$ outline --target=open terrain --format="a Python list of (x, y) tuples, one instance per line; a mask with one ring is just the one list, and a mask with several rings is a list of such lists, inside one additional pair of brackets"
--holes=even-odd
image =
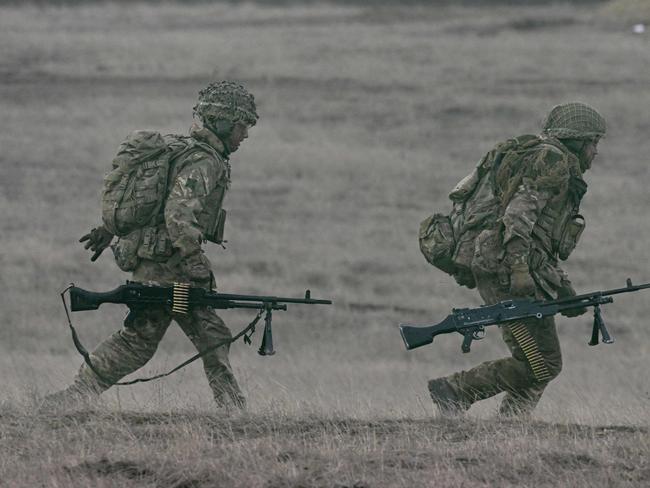
[[(538, 131), (545, 114), (555, 103), (578, 99), (600, 108), (611, 129), (599, 148), (582, 209), (588, 223), (581, 244), (565, 265), (578, 291), (623, 286), (625, 278), (650, 282), (648, 241), (650, 125), (650, 35), (633, 33), (634, 16), (615, 17), (617, 10), (596, 5), (512, 8), (305, 6), (134, 4), (128, 8), (109, 3), (93, 7), (0, 7), (0, 311), (0, 486), (280, 487), (285, 486), (646, 486), (650, 481), (650, 381), (647, 376), (650, 336), (647, 292), (621, 296), (603, 311), (616, 344), (589, 348), (590, 318), (558, 319), (564, 354), (564, 372), (549, 388), (531, 421), (495, 420), (497, 398), (472, 407), (466, 420), (439, 420), (427, 396), (425, 380), (507, 354), (495, 329), (467, 355), (460, 354), (460, 337), (443, 337), (430, 347), (406, 353), (396, 328), (399, 321), (437, 323), (454, 307), (480, 305), (479, 298), (424, 262), (417, 245), (417, 225), (430, 213), (449, 209), (448, 191), (495, 142), (514, 135)], [(61, 416), (34, 412), (40, 397), (69, 383), (81, 360), (70, 343), (59, 293), (70, 281), (92, 290), (109, 290), (127, 279), (106, 252), (95, 264), (76, 240), (99, 222), (100, 182), (120, 141), (133, 128), (185, 133), (198, 90), (213, 79), (240, 79), (256, 96), (261, 120), (233, 159), (233, 182), (228, 198), (227, 249), (208, 248), (221, 292), (300, 295), (309, 287), (314, 296), (334, 299), (333, 307), (294, 307), (273, 317), (277, 355), (264, 359), (243, 343), (232, 346), (232, 363), (249, 399), (249, 412), (232, 416), (215, 411), (201, 367), (195, 364), (164, 381), (110, 390), (93, 410)], [(120, 326), (125, 310), (107, 305), (100, 310), (72, 316), (89, 348)], [(172, 327), (143, 375), (165, 371), (194, 352), (180, 331)], [(234, 332), (249, 323), (250, 313), (229, 311), (221, 314)]]

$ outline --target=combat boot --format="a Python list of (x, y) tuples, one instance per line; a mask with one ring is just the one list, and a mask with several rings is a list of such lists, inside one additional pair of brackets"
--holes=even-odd
[(62, 390), (50, 394), (45, 397), (38, 409), (39, 413), (44, 414), (60, 414), (75, 411), (92, 409), (95, 408), (99, 397), (100, 396), (88, 390), (77, 388), (75, 384)]
[(431, 379), (428, 383), (428, 388), (431, 398), (438, 408), (440, 414), (445, 417), (461, 415), (472, 405), (469, 402), (460, 398), (446, 378)]
[(218, 408), (222, 409), (226, 412), (232, 412), (241, 411), (246, 409), (246, 398), (241, 393), (238, 388), (236, 389), (231, 387), (218, 392), (215, 392), (214, 397), (215, 402)]

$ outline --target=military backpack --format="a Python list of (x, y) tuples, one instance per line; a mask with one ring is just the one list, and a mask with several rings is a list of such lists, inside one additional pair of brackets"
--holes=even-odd
[(524, 135), (500, 143), (483, 157), (475, 169), (458, 183), (448, 196), (452, 202), (452, 209), (449, 214), (435, 213), (421, 222), (419, 232), (419, 241), (421, 252), (430, 264), (453, 276), (459, 284), (473, 289), (476, 285), (470, 268), (474, 256), (476, 239), (483, 230), (493, 228), (503, 213), (502, 196), (497, 188), (495, 173), (502, 163), (522, 159), (522, 155), (543, 141), (536, 135)]
[(141, 130), (132, 132), (120, 145), (112, 164), (112, 169), (104, 178), (102, 193), (102, 217), (104, 225), (108, 230), (119, 237), (123, 237), (138, 229), (153, 225), (163, 209), (169, 190), (168, 186), (173, 168), (173, 161), (190, 151), (198, 149), (181, 137), (163, 136), (158, 132)]

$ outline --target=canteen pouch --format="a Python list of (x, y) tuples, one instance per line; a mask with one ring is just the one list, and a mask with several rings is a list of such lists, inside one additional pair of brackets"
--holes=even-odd
[(575, 248), (586, 225), (584, 217), (579, 214), (577, 214), (570, 218), (565, 227), (558, 243), (558, 256), (562, 261), (566, 260)]

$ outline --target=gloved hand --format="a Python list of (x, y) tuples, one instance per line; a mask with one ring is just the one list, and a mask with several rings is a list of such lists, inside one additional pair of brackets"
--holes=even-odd
[(80, 238), (78, 242), (86, 242), (84, 248), (89, 249), (94, 253), (91, 258), (91, 261), (95, 261), (110, 244), (113, 238), (113, 234), (111, 233), (102, 226), (98, 227), (91, 230), (91, 231)]
[(525, 263), (518, 263), (511, 265), (510, 284), (510, 293), (517, 297), (529, 297), (535, 295), (536, 285), (534, 280), (530, 273), (528, 265)]
[[(576, 293), (572, 286), (570, 281), (566, 280), (562, 280), (561, 287), (557, 290), (558, 294), (558, 299), (573, 297)], [(576, 317), (582, 315), (588, 311), (587, 307), (582, 307), (569, 310), (562, 311), (561, 314), (562, 315), (569, 318)]]
[(213, 284), (213, 276), (210, 269), (211, 265), (208, 259), (201, 250), (196, 252), (182, 259), (183, 270), (192, 283), (198, 286), (211, 289)]

